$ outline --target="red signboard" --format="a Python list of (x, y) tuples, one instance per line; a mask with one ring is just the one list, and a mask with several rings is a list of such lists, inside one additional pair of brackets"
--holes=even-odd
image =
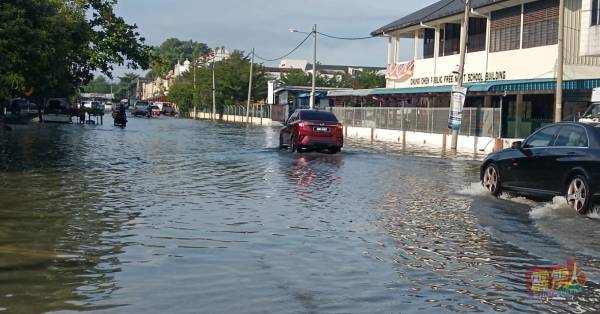
[(404, 81), (407, 80), (413, 76), (415, 63), (414, 60), (409, 62), (398, 64), (394, 64), (388, 65), (386, 73), (386, 78), (392, 80)]

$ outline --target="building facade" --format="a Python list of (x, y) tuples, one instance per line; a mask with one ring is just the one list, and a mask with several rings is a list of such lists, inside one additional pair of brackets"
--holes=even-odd
[[(139, 98), (145, 100), (163, 96), (168, 96), (168, 92), (170, 87), (175, 81), (179, 77), (192, 69), (194, 65), (188, 60), (186, 60), (182, 63), (178, 62), (168, 74), (164, 77), (158, 77), (153, 80), (139, 80), (137, 93)], [(196, 66), (201, 67), (209, 66), (213, 62), (219, 62), (229, 58), (232, 54), (226, 48), (222, 47), (214, 50), (215, 52), (214, 58), (206, 57), (202, 57), (196, 60)]]
[[(600, 20), (598, 0), (565, 0), (564, 59), (558, 61), (559, 15), (559, 0), (473, 0), (469, 21), (466, 62), (463, 80), (468, 89), (466, 107), (502, 107), (503, 137), (523, 137), (533, 130), (554, 120), (556, 81), (559, 62), (564, 62), (563, 119), (572, 119), (589, 105), (592, 88), (600, 86)], [(464, 16), (464, 2), (456, 0), (443, 0), (373, 31), (372, 36), (388, 36), (388, 64), (386, 72), (387, 89), (362, 92), (360, 101), (383, 106), (438, 107), (449, 107), (451, 86), (456, 84), (461, 43), (462, 23)], [(353, 99), (337, 92), (338, 98), (337, 105)], [(411, 51), (409, 60), (400, 58), (400, 52)]]

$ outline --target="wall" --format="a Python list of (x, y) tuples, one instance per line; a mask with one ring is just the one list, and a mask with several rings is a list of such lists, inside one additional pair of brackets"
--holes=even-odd
[[(249, 123), (254, 125), (261, 125), (266, 126), (277, 125), (281, 124), (277, 122), (273, 122), (270, 118), (249, 117)], [(248, 123), (248, 121), (245, 116), (233, 115), (222, 115), (220, 121), (233, 122)], [(195, 115), (193, 111), (189, 113), (189, 118), (193, 119), (212, 120), (214, 116), (210, 113), (198, 112)], [(217, 115), (215, 119), (219, 120), (219, 115)]]
[[(566, 4), (567, 8), (573, 8), (572, 10), (568, 10), (568, 16), (570, 16), (570, 21), (569, 25), (571, 29), (581, 30), (581, 41), (578, 43), (581, 50), (581, 54), (585, 56), (596, 56), (600, 55), (600, 26), (591, 26), (592, 16), (591, 17), (592, 0), (566, 0)], [(578, 5), (581, 5), (581, 10), (576, 10)]]
[[(501, 79), (514, 80), (541, 78), (555, 78), (555, 66), (558, 53), (557, 45), (490, 53), (484, 51), (467, 54), (465, 66), (465, 83), (475, 83), (486, 80), (486, 76), (491, 75), (487, 80), (492, 81)], [(388, 80), (387, 88), (399, 88), (425, 86), (453, 85), (455, 81), (452, 72), (458, 70), (459, 55), (441, 57), (428, 59), (416, 60), (412, 79), (401, 81)]]
[[(375, 141), (390, 142), (420, 146), (433, 149), (450, 150), (451, 140), (452, 136), (445, 134), (441, 134), (417, 132), (413, 132), (382, 129), (377, 129), (354, 127), (346, 127), (345, 128), (345, 136), (349, 138), (357, 138)], [(458, 139), (457, 151), (463, 153), (489, 154), (495, 150), (504, 147), (509, 147), (517, 139), (505, 139), (501, 140), (487, 137), (459, 136)]]

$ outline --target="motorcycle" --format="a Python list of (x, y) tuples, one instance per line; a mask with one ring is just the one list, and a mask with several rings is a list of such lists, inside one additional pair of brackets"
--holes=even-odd
[(125, 127), (127, 123), (127, 119), (125, 109), (122, 105), (117, 107), (115, 111), (114, 110), (112, 114), (114, 121), (114, 126), (120, 127), (124, 128)]

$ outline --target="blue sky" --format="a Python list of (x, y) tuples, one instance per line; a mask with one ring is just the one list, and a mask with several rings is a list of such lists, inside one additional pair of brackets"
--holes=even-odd
[[(254, 47), (257, 54), (267, 58), (279, 57), (294, 47), (303, 39), (304, 35), (296, 33), (289, 33), (288, 28), (310, 31), (312, 25), (316, 23), (320, 32), (343, 37), (368, 36), (371, 31), (436, 1), (432, 0), (415, 1), (385, 0), (305, 0), (301, 1), (283, 0), (219, 0), (215, 1), (195, 0), (120, 0), (117, 6), (117, 13), (122, 16), (130, 23), (136, 23), (149, 45), (157, 45), (169, 37), (176, 37), (186, 41), (190, 39), (206, 43), (210, 46), (224, 46), (228, 48), (248, 51)], [(376, 66), (386, 66), (386, 40), (381, 38), (357, 41), (341, 41), (320, 37), (318, 43), (318, 61), (324, 64), (334, 64)], [(303, 47), (289, 58), (310, 59), (312, 52), (311, 43), (307, 42)], [(122, 73), (123, 69), (118, 69), (116, 74)]]

